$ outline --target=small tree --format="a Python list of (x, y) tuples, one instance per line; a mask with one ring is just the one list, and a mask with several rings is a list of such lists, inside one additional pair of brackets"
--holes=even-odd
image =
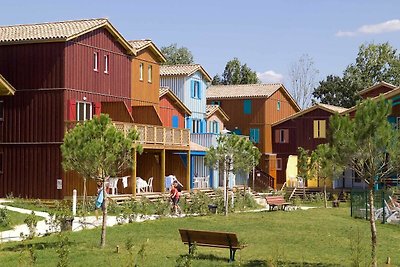
[(234, 134), (232, 135), (221, 135), (218, 139), (217, 147), (211, 147), (207, 153), (205, 159), (206, 165), (213, 168), (223, 167), (224, 176), (224, 197), (225, 215), (227, 215), (228, 208), (227, 197), (227, 184), (226, 180), (230, 173), (249, 172), (253, 167), (257, 165), (261, 154), (258, 149), (253, 149), (254, 146), (252, 142), (246, 138), (240, 137)]
[(348, 167), (352, 168), (368, 184), (369, 196), (369, 218), (371, 234), (371, 257), (373, 266), (377, 266), (377, 258), (376, 254), (377, 242), (377, 231), (375, 222), (374, 205), (374, 190), (376, 185), (389, 175), (399, 170), (400, 156), (400, 133), (388, 122), (387, 117), (391, 112), (391, 102), (382, 98), (378, 101), (367, 99), (357, 106), (357, 110), (353, 120), (348, 116), (340, 116), (337, 114), (333, 116), (330, 122), (330, 128), (332, 136), (332, 141), (331, 146), (336, 152), (333, 157), (337, 165), (343, 168)]
[(298, 175), (297, 179), (301, 178), (303, 181), (303, 200), (305, 197), (305, 182), (311, 177), (309, 164), (310, 162), (310, 155), (309, 151), (301, 147), (298, 147), (298, 159), (297, 163)]
[(105, 247), (106, 233), (107, 209), (107, 201), (105, 189), (105, 181), (108, 177), (116, 175), (132, 166), (132, 152), (134, 145), (140, 154), (143, 148), (139, 145), (134, 144), (138, 138), (138, 134), (135, 130), (131, 130), (127, 135), (116, 129), (108, 115), (102, 114), (101, 115), (83, 123), (78, 123), (72, 130), (68, 131), (64, 138), (64, 142), (61, 148), (63, 159), (63, 166), (66, 171), (73, 170), (77, 172), (83, 177), (102, 182), (104, 201), (102, 207), (103, 219), (102, 224), (101, 243), (101, 247)]
[(184, 47), (180, 47), (178, 48), (176, 43), (170, 45), (165, 47), (161, 47), (161, 51), (164, 55), (166, 59), (165, 65), (187, 64), (193, 64), (194, 62), (193, 56), (191, 52), (188, 48)]

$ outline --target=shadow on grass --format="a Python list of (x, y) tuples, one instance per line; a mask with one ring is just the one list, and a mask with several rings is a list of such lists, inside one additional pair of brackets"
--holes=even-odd
[(260, 267), (275, 266), (280, 267), (278, 266), (293, 267), (300, 267), (298, 266), (307, 267), (340, 267), (341, 265), (326, 263), (317, 263), (297, 262), (283, 261), (279, 261), (276, 263), (272, 264), (265, 260), (252, 260), (250, 261), (245, 263), (240, 266), (249, 267)]
[(225, 257), (216, 256), (212, 254), (197, 254), (195, 258), (195, 259), (200, 260), (219, 261), (222, 262), (229, 262), (229, 256)]

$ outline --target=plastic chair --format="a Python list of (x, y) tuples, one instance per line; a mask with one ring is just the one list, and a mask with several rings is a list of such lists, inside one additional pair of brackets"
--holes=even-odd
[(148, 192), (153, 192), (153, 185), (152, 187), (153, 179), (155, 178), (151, 177), (148, 179), (147, 185), (148, 183)]
[(205, 188), (209, 188), (209, 184), (210, 176), (208, 176), (210, 175), (206, 176), (204, 180), (204, 184)]
[(109, 178), (109, 187), (111, 191), (111, 195), (116, 195), (118, 192), (118, 178)]

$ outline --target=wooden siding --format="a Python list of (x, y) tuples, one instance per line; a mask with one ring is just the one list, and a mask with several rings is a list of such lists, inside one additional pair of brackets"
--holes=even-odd
[(221, 116), (214, 113), (214, 114), (207, 118), (207, 133), (213, 132), (212, 131), (212, 127), (211, 129), (210, 123), (214, 122), (215, 120), (218, 124), (218, 128), (219, 132), (224, 129), (224, 121), (225, 120), (221, 119)]
[[(132, 99), (131, 106), (146, 106), (153, 105), (158, 112), (159, 106), (159, 98), (160, 76), (160, 68), (158, 58), (151, 50), (150, 48), (146, 48), (138, 53), (138, 54), (132, 61), (132, 82), (131, 95)], [(152, 82), (148, 82), (148, 68), (151, 64), (152, 68)], [(140, 79), (140, 66), (141, 62), (143, 65), (143, 76), (141, 81)]]
[(121, 101), (122, 102), (101, 102), (101, 113), (105, 113), (110, 115), (110, 118), (114, 121), (133, 123), (134, 121), (125, 103)]
[[(145, 124), (163, 126), (167, 126), (163, 124), (160, 117), (159, 118), (159, 114), (157, 111), (154, 106), (132, 106), (132, 116), (134, 120), (135, 123)], [(172, 127), (170, 126), (168, 124), (168, 127)]]
[(377, 96), (393, 90), (393, 88), (383, 85), (376, 88), (361, 95), (360, 95), (363, 99), (376, 97)]
[(44, 43), (42, 44), (0, 45), (0, 72), (5, 79), (11, 84), (12, 84), (17, 91), (23, 89), (54, 88), (64, 88), (64, 43)]
[(3, 172), (0, 176), (0, 197), (5, 197), (8, 195), (12, 195), (16, 197), (31, 198), (57, 199), (63, 197), (62, 190), (57, 190), (57, 180), (62, 178), (61, 155), (59, 145), (55, 144), (21, 144), (17, 145), (3, 144), (0, 147), (0, 153), (3, 153)]
[[(186, 77), (184, 87), (184, 97), (182, 101), (192, 112), (191, 118), (200, 119), (205, 119), (206, 117), (206, 94), (207, 84), (202, 74), (198, 71), (192, 75), (188, 77)], [(200, 99), (194, 98), (191, 97), (191, 85), (192, 81), (196, 81), (200, 82)]]
[[(265, 116), (265, 123), (270, 124), (271, 124), (288, 117), (293, 114), (294, 114), (298, 111), (297, 110), (292, 101), (284, 92), (283, 94), (283, 89), (279, 89), (267, 99), (266, 103)], [(280, 103), (280, 107), (278, 111), (278, 108), (278, 100)]]
[[(87, 94), (104, 97), (92, 102), (113, 101), (125, 101), (128, 107), (130, 106), (131, 80), (131, 63), (130, 56), (126, 54), (124, 50), (121, 46), (107, 30), (103, 29), (99, 29), (80, 37), (76, 40), (65, 43), (65, 87), (77, 91), (77, 96), (70, 95), (71, 98), (66, 97), (66, 102), (69, 99), (76, 99), (81, 100), (78, 95)], [(108, 73), (104, 73), (105, 64), (104, 56), (109, 55), (109, 69)], [(94, 71), (94, 52), (98, 52), (98, 71)]]
[[(277, 170), (277, 184), (283, 184), (286, 179), (286, 173), (285, 175), (287, 160), (289, 155), (297, 155), (297, 151), (298, 147), (302, 147), (305, 149), (312, 151), (320, 144), (326, 143), (328, 139), (326, 138), (314, 138), (313, 125), (313, 120), (326, 120), (327, 134), (329, 136), (329, 117), (333, 114), (321, 109), (317, 109), (290, 120), (286, 121), (272, 127), (272, 143), (273, 153), (277, 153), (277, 158), (282, 158), (282, 170)], [(289, 143), (279, 143), (275, 142), (276, 134), (276, 130), (281, 129), (289, 129)]]
[(160, 116), (162, 123), (163, 126), (168, 127), (172, 127), (172, 116), (178, 116), (178, 128), (185, 128), (185, 113), (173, 102), (171, 100), (167, 95), (165, 95), (160, 98)]
[(160, 85), (163, 86), (169, 87), (170, 90), (183, 102), (184, 102), (184, 96), (185, 80), (185, 76), (161, 76), (160, 79)]

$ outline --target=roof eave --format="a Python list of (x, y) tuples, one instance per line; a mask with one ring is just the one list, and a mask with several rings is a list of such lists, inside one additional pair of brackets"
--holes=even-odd
[[(13, 95), (14, 95), (16, 90), (15, 89), (0, 73), (0, 96)], [(4, 91), (4, 95), (3, 93)]]

